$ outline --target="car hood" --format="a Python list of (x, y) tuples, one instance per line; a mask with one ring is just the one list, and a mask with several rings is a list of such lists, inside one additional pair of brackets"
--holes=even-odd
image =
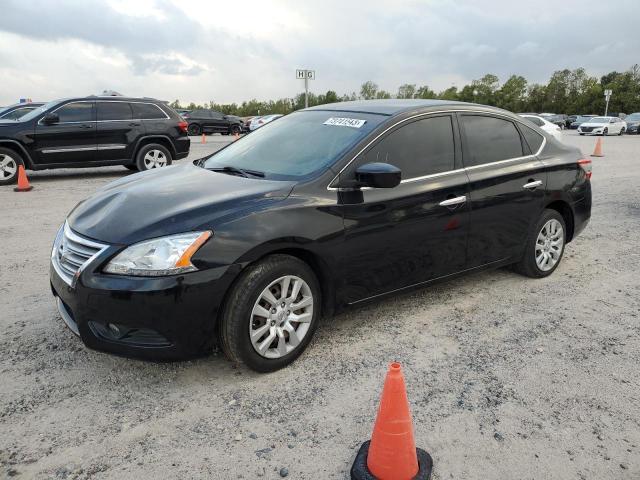
[(128, 176), (107, 185), (76, 206), (67, 219), (71, 229), (84, 236), (103, 242), (127, 245), (151, 238), (201, 229), (215, 228), (216, 223), (254, 210), (266, 202), (278, 201), (287, 197), (293, 188), (294, 182), (273, 181), (247, 178), (209, 171), (189, 163), (185, 165), (168, 167)]
[(14, 125), (17, 123), (19, 123), (15, 120), (9, 119), (0, 119), (0, 127), (5, 126)]

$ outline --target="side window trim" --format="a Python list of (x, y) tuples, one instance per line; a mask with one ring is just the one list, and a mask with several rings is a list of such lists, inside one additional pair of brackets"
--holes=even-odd
[[(95, 100), (76, 100), (74, 101), (70, 101), (59, 106), (52, 111), (44, 113), (54, 113), (61, 108), (69, 104), (76, 103), (92, 103), (93, 105), (92, 112), (93, 110), (93, 120), (90, 122), (98, 123), (102, 122), (121, 121), (129, 121), (156, 120), (160, 120), (171, 119), (164, 110), (154, 103), (148, 102), (139, 101), (119, 100), (114, 100), (110, 102), (120, 102), (132, 104), (141, 104), (152, 105), (160, 111), (164, 116), (164, 118), (152, 119), (146, 119), (134, 118), (130, 120), (105, 120), (99, 121), (96, 119), (97, 111)], [(83, 123), (87, 123), (86, 121), (82, 122), (60, 122), (57, 124), (66, 124)], [(41, 121), (42, 119), (41, 117), (38, 121), (38, 125), (42, 125)]]
[[(77, 100), (79, 101), (70, 101), (59, 106), (54, 110), (44, 113), (54, 113), (63, 108), (69, 105), (77, 103), (90, 103), (92, 106), (91, 110), (92, 112), (92, 120), (82, 121), (59, 122), (55, 125), (73, 124), (96, 123), (96, 106), (95, 101)], [(42, 117), (38, 122), (39, 125), (43, 125), (41, 124)]]

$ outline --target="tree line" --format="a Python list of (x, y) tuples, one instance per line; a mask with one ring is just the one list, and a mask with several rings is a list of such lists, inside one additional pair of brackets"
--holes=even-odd
[[(605, 107), (604, 89), (613, 90), (609, 106), (609, 113), (630, 113), (640, 111), (640, 65), (636, 64), (624, 72), (613, 71), (599, 78), (588, 75), (584, 68), (566, 69), (554, 72), (546, 84), (530, 83), (521, 75), (512, 75), (502, 84), (495, 74), (487, 74), (458, 89), (455, 85), (437, 93), (427, 85), (401, 84), (395, 94), (380, 88), (374, 81), (367, 81), (362, 84), (359, 92), (339, 95), (332, 89), (323, 94), (309, 93), (309, 106), (361, 99), (415, 98), (453, 100), (491, 105), (515, 112), (545, 112), (575, 114), (603, 114)], [(174, 108), (196, 109), (206, 108), (232, 115), (245, 116), (275, 114), (286, 114), (305, 107), (305, 94), (301, 93), (294, 97), (265, 101), (251, 100), (240, 103), (220, 104), (212, 101), (204, 105), (192, 103), (183, 106), (178, 99), (170, 104)]]

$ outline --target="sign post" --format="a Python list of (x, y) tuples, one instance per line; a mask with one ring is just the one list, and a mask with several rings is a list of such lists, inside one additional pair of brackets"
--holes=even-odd
[(604, 116), (607, 116), (608, 112), (609, 101), (612, 94), (612, 90), (610, 89), (606, 89), (605, 91), (604, 89), (604, 93), (606, 101), (605, 113)]
[(305, 89), (305, 108), (308, 108), (308, 80), (315, 80), (315, 70), (297, 69), (296, 72), (296, 79), (304, 79)]

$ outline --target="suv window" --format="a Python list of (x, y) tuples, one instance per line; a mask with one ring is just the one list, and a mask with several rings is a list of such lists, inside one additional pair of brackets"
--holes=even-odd
[(392, 132), (371, 148), (365, 155), (361, 163), (380, 162), (389, 163), (401, 169), (403, 179), (407, 179), (454, 170), (455, 152), (452, 122), (450, 116), (441, 116), (418, 120), (403, 126)]
[(59, 123), (74, 122), (86, 122), (93, 121), (93, 102), (78, 102), (67, 104), (55, 111), (59, 118)]
[(219, 112), (213, 111), (211, 113), (211, 117), (215, 119), (221, 119), (223, 118), (223, 114)]
[(543, 136), (538, 133), (531, 128), (527, 127), (526, 125), (520, 124), (520, 129), (529, 147), (530, 147), (531, 153), (536, 154), (540, 148), (542, 144), (543, 140)]
[(520, 135), (512, 121), (493, 117), (478, 115), (462, 115), (462, 121), (465, 132), (467, 150), (465, 154), (465, 166), (469, 167), (523, 156), (523, 149)]
[(132, 103), (131, 106), (133, 111), (133, 115), (134, 119), (164, 119), (168, 116), (157, 106), (153, 104), (145, 103)]
[(12, 111), (4, 115), (0, 116), (0, 118), (6, 119), (17, 120), (30, 111), (31, 111), (35, 108), (33, 107), (22, 107), (24, 108), (19, 108)]
[(132, 111), (130, 105), (125, 102), (97, 102), (97, 121), (120, 120), (132, 120)]

